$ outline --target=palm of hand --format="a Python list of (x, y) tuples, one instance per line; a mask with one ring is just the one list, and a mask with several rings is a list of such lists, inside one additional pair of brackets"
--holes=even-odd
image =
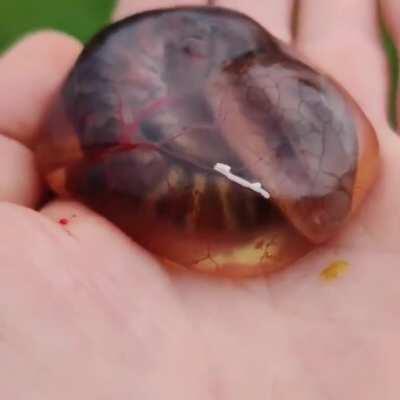
[[(343, 83), (368, 113), (379, 135), (383, 161), (381, 177), (365, 206), (338, 238), (273, 278), (237, 282), (214, 280), (188, 274), (170, 276), (149, 256), (103, 219), (76, 203), (58, 200), (48, 205), (40, 213), (8, 203), (0, 203), (0, 256), (0, 385), (4, 398), (24, 398), (29, 390), (29, 399), (66, 398), (215, 399), (304, 399), (346, 398), (359, 399), (398, 399), (396, 337), (399, 330), (400, 294), (397, 284), (399, 257), (397, 242), (400, 231), (400, 217), (395, 209), (400, 183), (399, 141), (387, 124), (385, 113), (385, 66), (379, 45), (368, 36), (375, 31), (372, 7), (359, 23), (366, 32), (345, 31), (346, 40), (360, 49), (356, 59), (352, 58), (340, 35), (330, 38), (327, 31), (323, 40), (308, 39), (313, 29), (321, 29), (319, 18), (305, 1), (300, 20), (298, 45), (309, 56)], [(5, 70), (30, 48), (37, 49), (44, 43), (53, 53), (49, 58), (49, 70), (57, 71), (59, 81), (79, 48), (62, 37), (44, 33), (29, 39), (0, 60), (0, 70)], [(28, 115), (11, 109), (4, 128), (18, 139), (28, 141), (35, 135), (35, 109)], [(33, 172), (25, 172), (29, 178), (19, 179), (19, 187), (10, 187), (4, 199), (30, 205), (36, 201), (39, 184)], [(346, 259), (351, 266), (344, 277), (328, 284), (320, 279), (320, 270), (336, 259)], [(22, 154), (14, 157), (31, 169), (29, 154), (4, 137), (3, 142)], [(273, 32), (285, 36), (283, 8), (278, 19), (266, 23)], [(57, 60), (56, 54), (61, 42), (70, 59)], [(60, 226), (56, 221), (64, 216), (71, 221), (67, 226)], [(52, 89), (41, 85), (40, 96), (49, 95)]]

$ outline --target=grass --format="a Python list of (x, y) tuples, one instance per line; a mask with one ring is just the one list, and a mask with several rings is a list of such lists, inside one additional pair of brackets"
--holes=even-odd
[(35, 1), (29, 0), (0, 0), (0, 51), (2, 51), (16, 40), (26, 33), (45, 28), (52, 28), (66, 32), (74, 36), (83, 41), (85, 41), (89, 38), (107, 22), (111, 13), (114, 4), (114, 0), (39, 0)]
[(394, 44), (386, 30), (383, 30), (383, 43), (386, 50), (389, 62), (390, 74), (391, 83), (390, 92), (389, 97), (390, 95), (390, 111), (389, 109), (390, 116), (390, 120), (393, 126), (396, 126), (396, 96), (399, 79), (399, 64), (398, 55)]

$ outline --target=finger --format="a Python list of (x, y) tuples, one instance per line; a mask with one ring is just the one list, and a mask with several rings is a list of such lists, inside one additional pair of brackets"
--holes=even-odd
[(32, 35), (19, 43), (8, 51), (0, 60), (0, 134), (0, 170), (0, 201), (11, 202), (34, 208), (39, 202), (43, 188), (36, 165), (33, 152), (25, 146), (33, 143), (36, 137), (40, 134), (39, 127), (53, 95), (57, 90), (80, 49), (80, 45), (75, 41), (64, 35), (53, 32), (43, 32)]
[[(400, 14), (400, 2), (397, 0), (381, 0), (381, 4), (382, 14), (385, 24), (389, 30), (392, 36), (398, 50), (400, 47), (400, 26), (399, 22)], [(398, 99), (397, 101), (397, 121), (399, 121), (400, 115), (400, 104)], [(400, 93), (398, 89), (398, 97), (399, 99)], [(398, 130), (400, 127), (398, 123)]]
[(145, 11), (162, 8), (173, 7), (185, 6), (189, 5), (196, 6), (206, 5), (206, 0), (153, 0), (119, 0), (116, 9), (114, 13), (114, 19), (118, 20), (119, 19), (124, 18), (131, 15)]
[(0, 131), (11, 137), (29, 145), (33, 143), (39, 134), (39, 129), (43, 116), (46, 111), (53, 96), (60, 86), (71, 66), (81, 49), (81, 45), (75, 40), (64, 34), (53, 32), (41, 32), (32, 35), (23, 40), (5, 54), (0, 60)]
[[(249, 0), (245, 1), (239, 0), (217, 0), (212, 2), (213, 6), (218, 6), (230, 8), (241, 12), (251, 17), (266, 27), (274, 35), (285, 41), (290, 41), (291, 37), (291, 19), (294, 0), (273, 0), (267, 3), (257, 0)], [(125, 0), (121, 0), (116, 8), (115, 18), (119, 19), (126, 16), (147, 10), (166, 7), (194, 5), (208, 5), (207, 0), (193, 0), (189, 1), (181, 0), (149, 0), (145, 1)]]
[(267, 2), (256, 0), (249, 0), (245, 1), (241, 0), (217, 0), (217, 5), (234, 9), (243, 13), (251, 17), (261, 24), (271, 33), (285, 42), (290, 42), (292, 35), (291, 29), (292, 21), (292, 14), (294, 2), (293, 0), (274, 0)]
[(0, 135), (0, 201), (6, 201), (30, 207), (35, 207), (38, 203), (41, 197), (42, 189), (42, 183), (37, 170), (33, 153), (26, 147), (20, 143), (12, 139)]
[(344, 0), (326, 1), (304, 0), (300, 3), (298, 29), (296, 43), (300, 50), (318, 66), (338, 80), (350, 93), (369, 116), (376, 127), (382, 124), (387, 125), (387, 114), (388, 87), (387, 68), (384, 52), (380, 42), (377, 5), (375, 0)]
[(400, 27), (399, 23), (400, 9), (400, 2), (395, 0), (380, 0), (381, 4), (382, 14), (388, 27), (393, 35), (393, 37), (398, 47), (400, 41)]

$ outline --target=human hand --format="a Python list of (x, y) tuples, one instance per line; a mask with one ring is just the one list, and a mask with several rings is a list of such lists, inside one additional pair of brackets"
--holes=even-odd
[[(400, 185), (400, 143), (387, 121), (388, 82), (386, 61), (379, 39), (376, 2), (371, 0), (337, 0), (333, 2), (302, 0), (296, 37), (291, 36), (290, 22), (293, 4), (292, 0), (258, 1), (220, 0), (219, 5), (235, 8), (255, 18), (281, 39), (292, 42), (314, 63), (333, 76), (350, 92), (372, 121), (379, 137), (383, 163), (380, 179), (366, 203), (337, 238), (287, 269), (271, 277), (244, 281), (215, 280), (192, 274), (170, 275), (157, 262), (105, 220), (78, 203), (57, 199), (35, 212), (44, 189), (29, 148), (40, 134), (40, 120), (81, 48), (75, 41), (59, 33), (43, 32), (26, 38), (0, 59), (0, 138), (0, 219), (0, 393), (4, 399), (191, 399), (319, 399), (399, 399), (397, 339), (399, 333), (400, 291), (398, 287), (400, 252), (397, 241), (400, 236), (400, 215), (396, 208)], [(151, 8), (172, 5), (169, 0), (135, 1), (121, 1), (117, 11), (118, 17)], [(337, 259), (345, 259), (351, 265), (343, 277), (328, 283), (321, 278), (320, 271)], [(397, 0), (386, 0), (381, 2), (387, 20), (400, 44), (400, 30), (396, 25), (400, 12)], [(67, 226), (58, 223), (63, 217), (68, 220)], [(173, 5), (188, 3), (176, 0)]]

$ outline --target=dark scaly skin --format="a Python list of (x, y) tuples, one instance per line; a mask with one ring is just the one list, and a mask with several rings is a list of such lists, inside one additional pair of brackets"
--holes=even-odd
[[(210, 259), (216, 269), (229, 270), (231, 264), (244, 273), (275, 269), (306, 253), (312, 244), (328, 240), (343, 224), (352, 212), (353, 194), (359, 159), (358, 128), (352, 114), (365, 118), (343, 91), (329, 79), (294, 57), (291, 51), (252, 20), (238, 13), (220, 8), (193, 7), (148, 12), (131, 17), (107, 28), (92, 40), (81, 55), (64, 86), (60, 99), (46, 125), (47, 133), (38, 151), (39, 157), (55, 191), (77, 196), (108, 217), (151, 251), (174, 262), (201, 269), (210, 269)], [(229, 164), (232, 173), (251, 182), (259, 182), (272, 195), (269, 201), (257, 193), (232, 182), (215, 170), (216, 163)], [(267, 250), (247, 263), (245, 253), (262, 241), (279, 243), (272, 259)], [(162, 243), (169, 234), (169, 241), (187, 242), (187, 254), (181, 258), (180, 249)], [(63, 170), (63, 182), (55, 172)]]

